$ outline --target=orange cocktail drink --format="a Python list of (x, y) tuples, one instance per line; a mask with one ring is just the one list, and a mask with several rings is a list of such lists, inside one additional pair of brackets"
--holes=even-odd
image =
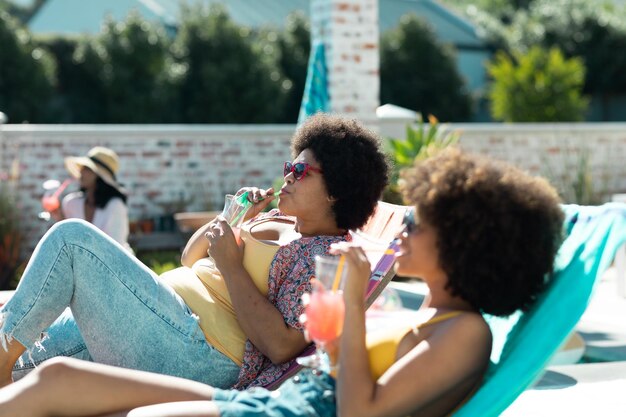
[(51, 195), (49, 196), (44, 196), (41, 201), (43, 209), (48, 212), (52, 212), (56, 210), (60, 207), (60, 201), (58, 196), (56, 195)]
[(74, 181), (73, 179), (67, 179), (61, 184), (59, 181), (50, 179), (44, 182), (43, 186), (45, 190), (44, 194), (41, 200), (41, 202), (44, 212), (40, 213), (39, 217), (46, 220), (50, 220), (50, 213), (54, 212), (60, 208), (60, 197), (66, 187)]
[(343, 297), (343, 284), (347, 275), (348, 267), (344, 257), (316, 256), (315, 279), (312, 283), (312, 293), (303, 295), (303, 301), (305, 305), (305, 325), (310, 339), (316, 343), (316, 354), (296, 359), (299, 364), (324, 371), (330, 371), (331, 367), (329, 359), (324, 350), (326, 344), (338, 338), (341, 334), (343, 329), (345, 310), (345, 305)]
[(307, 330), (311, 339), (318, 344), (322, 345), (335, 339), (340, 336), (342, 332), (345, 312), (345, 306), (342, 292), (322, 289), (313, 292), (310, 296), (308, 305), (306, 306), (305, 313), (307, 317)]

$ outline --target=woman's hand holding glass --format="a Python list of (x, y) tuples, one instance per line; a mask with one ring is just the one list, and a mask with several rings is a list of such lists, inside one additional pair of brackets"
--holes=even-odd
[(247, 191), (247, 199), (253, 204), (247, 211), (243, 218), (243, 222), (253, 218), (267, 207), (276, 197), (273, 186), (267, 189), (260, 189), (256, 187), (244, 187), (237, 192), (234, 196), (240, 196)]
[(332, 343), (342, 334), (345, 311), (343, 292), (345, 280), (350, 268), (345, 257), (318, 256), (315, 260), (316, 264), (315, 272), (316, 277), (312, 282), (312, 293), (303, 295), (303, 302), (305, 306), (305, 317), (301, 318), (305, 325), (307, 336), (316, 343), (317, 350), (314, 355), (298, 359), (299, 364), (328, 372), (331, 370), (330, 361), (324, 352), (327, 345)]
[(312, 283), (313, 293), (304, 295), (305, 313), (301, 319), (305, 326), (308, 339), (314, 341), (317, 347), (316, 354), (311, 356), (298, 359), (298, 363), (304, 366), (322, 370), (328, 372), (332, 370), (338, 356), (338, 340), (343, 330), (345, 310), (346, 305), (364, 305), (365, 293), (371, 271), (371, 267), (363, 249), (345, 242), (331, 245), (330, 253), (336, 257), (320, 257), (321, 260), (332, 259), (331, 265), (326, 266), (316, 263), (316, 278)]
[(346, 305), (364, 305), (366, 293), (370, 276), (372, 272), (371, 265), (363, 248), (348, 242), (342, 242), (331, 245), (330, 254), (344, 257), (348, 266), (348, 273), (346, 277), (343, 290), (344, 294), (344, 298)]
[(210, 226), (205, 235), (209, 243), (209, 247), (208, 254), (213, 260), (217, 268), (223, 273), (228, 273), (234, 267), (243, 266), (243, 242), (238, 243), (233, 230), (224, 217), (219, 216)]

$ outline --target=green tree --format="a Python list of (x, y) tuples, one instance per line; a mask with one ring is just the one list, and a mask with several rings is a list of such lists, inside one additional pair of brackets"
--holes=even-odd
[(82, 43), (77, 49), (73, 57), (78, 67), (77, 72), (82, 72), (82, 82), (94, 88), (90, 90), (73, 90), (73, 103), (90, 102), (89, 109), (96, 110), (102, 103), (102, 114), (92, 113), (88, 116), (97, 121), (112, 123), (156, 123), (176, 120), (177, 111), (173, 85), (176, 75), (176, 66), (171, 65), (172, 61), (169, 54), (169, 42), (162, 26), (149, 23), (137, 14), (131, 13), (123, 22), (117, 22), (110, 20), (106, 21), (102, 32), (95, 38)]
[(295, 123), (297, 122), (298, 117), (306, 80), (308, 61), (310, 50), (310, 28), (307, 18), (301, 13), (294, 13), (288, 16), (285, 29), (280, 34), (278, 40), (278, 46), (280, 54), (278, 61), (278, 65), (285, 77), (288, 84), (288, 90), (285, 102), (284, 111), (279, 120), (280, 122)]
[(517, 15), (509, 29), (509, 46), (515, 50), (528, 50), (534, 45), (540, 45), (546, 48), (555, 46), (561, 49), (567, 57), (582, 57), (586, 68), (585, 92), (607, 100), (613, 95), (626, 94), (626, 79), (623, 75), (626, 71), (626, 54), (617, 52), (626, 50), (626, 12), (598, 2), (590, 2), (586, 0), (535, 0), (528, 12)]
[(433, 31), (426, 22), (413, 15), (407, 15), (402, 18), (398, 27), (383, 34), (381, 45), (381, 102), (399, 105), (426, 114), (437, 114), (443, 121), (460, 121), (469, 119), (472, 109), (471, 99), (463, 81), (457, 70), (452, 47), (437, 42)]
[(52, 93), (52, 85), (54, 77), (54, 62), (42, 48), (35, 47), (29, 35), (8, 13), (0, 11), (0, 110), (7, 114), (11, 122), (16, 123), (27, 121), (35, 123), (48, 122), (47, 106)]
[(533, 2), (535, 0), (444, 0), (444, 3), (448, 4), (463, 12), (467, 13), (468, 11), (473, 14), (473, 10), (478, 9), (487, 13), (504, 22), (509, 22), (519, 10), (527, 10)]
[(576, 121), (582, 120), (588, 103), (582, 96), (585, 69), (581, 60), (577, 58), (566, 59), (558, 48), (546, 50), (534, 46), (528, 53), (524, 54), (520, 52), (514, 53), (512, 57), (503, 52), (499, 52), (492, 63), (488, 64), (488, 72), (493, 78), (490, 94), (492, 114), (495, 119), (510, 122), (543, 122)]
[(189, 123), (258, 123), (275, 121), (282, 110), (286, 91), (280, 71), (268, 63), (261, 50), (255, 48), (251, 31), (247, 28), (236, 25), (221, 6), (213, 6), (208, 8), (199, 6), (183, 9), (180, 29), (175, 44), (176, 55), (180, 63), (185, 69), (185, 75), (180, 89), (183, 121)]
[(17, 19), (24, 25), (31, 19), (38, 10), (42, 7), (46, 0), (33, 0), (29, 6), (25, 6), (14, 3), (9, 0), (0, 0), (0, 10), (4, 10), (8, 12), (11, 16)]
[[(626, 54), (615, 53), (626, 48), (626, 7), (620, 7), (608, 0), (532, 0), (525, 9), (514, 10), (509, 19), (500, 19), (478, 7), (469, 7), (465, 9), (469, 17), (483, 33), (484, 38), (490, 42), (496, 49), (525, 52), (534, 46), (541, 46), (545, 48), (557, 47), (568, 57), (581, 57), (586, 68), (584, 92), (592, 96), (601, 104), (602, 118), (609, 121), (610, 100), (615, 96), (622, 96), (626, 94), (626, 78), (622, 76), (626, 71)], [(494, 4), (501, 0), (493, 0)]]
[[(51, 119), (57, 123), (75, 123), (100, 121), (89, 115), (96, 114), (103, 117), (103, 96), (97, 93), (101, 90), (100, 84), (95, 76), (91, 77), (95, 82), (85, 84), (85, 77), (90, 75), (85, 74), (81, 67), (77, 65), (73, 58), (79, 43), (79, 39), (65, 36), (44, 36), (35, 39), (38, 47), (47, 50), (55, 61), (56, 69), (56, 84), (50, 104)], [(95, 105), (96, 109), (91, 108)]]

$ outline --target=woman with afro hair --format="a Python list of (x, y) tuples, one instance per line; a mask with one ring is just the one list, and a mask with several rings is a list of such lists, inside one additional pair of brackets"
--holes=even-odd
[(366, 335), (364, 293), (370, 272), (370, 266), (363, 250), (348, 242), (335, 243), (331, 249), (332, 253), (345, 256), (349, 271), (344, 290), (345, 322), (343, 334), (329, 350), (335, 365), (331, 374), (306, 370), (286, 382), (276, 391), (257, 389), (244, 391), (224, 390), (185, 380), (70, 360), (57, 361), (41, 367), (27, 378), (0, 391), (0, 416), (18, 413), (23, 416), (66, 415), (109, 415), (133, 417), (246, 416), (329, 416), (387, 417), (412, 415), (427, 416), (448, 416), (477, 389), (488, 366), (493, 338), (482, 314), (507, 315), (519, 309), (527, 309), (541, 292), (550, 278), (554, 258), (561, 241), (563, 216), (555, 190), (543, 179), (533, 177), (511, 166), (455, 149), (448, 149), (402, 173), (402, 187), (406, 201), (415, 207), (405, 216), (405, 228), (399, 235), (399, 249), (396, 255), (398, 274), (422, 278), (431, 292), (425, 303), (415, 314), (413, 324), (390, 324), (381, 332)]
[[(292, 137), (292, 159), (273, 168), (284, 176), (280, 190), (246, 187), (237, 192), (251, 203), (241, 228), (233, 229), (222, 216), (200, 227), (189, 240), (181, 256), (182, 266), (158, 276), (92, 225), (82, 220), (65, 220), (54, 225), (38, 244), (15, 292), (0, 313), (0, 387), (20, 379), (49, 358), (67, 356), (110, 365), (180, 377), (223, 388), (243, 388), (274, 383), (308, 345), (300, 318), (304, 308), (300, 300), (302, 294), (310, 291), (316, 256), (328, 254), (331, 244), (351, 239), (348, 230), (362, 227), (373, 212), (388, 181), (388, 161), (377, 135), (356, 121), (336, 116), (319, 114), (308, 119)], [(278, 210), (262, 211), (278, 197)]]

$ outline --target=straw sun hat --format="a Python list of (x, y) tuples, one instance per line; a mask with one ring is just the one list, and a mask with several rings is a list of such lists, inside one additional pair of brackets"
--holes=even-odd
[(119, 159), (117, 154), (112, 150), (108, 148), (98, 146), (91, 149), (86, 156), (78, 157), (65, 157), (65, 166), (70, 175), (76, 178), (80, 178), (80, 172), (82, 167), (86, 167), (91, 170), (107, 184), (115, 188), (123, 194), (127, 194), (127, 192), (117, 180), (116, 178), (119, 168)]

